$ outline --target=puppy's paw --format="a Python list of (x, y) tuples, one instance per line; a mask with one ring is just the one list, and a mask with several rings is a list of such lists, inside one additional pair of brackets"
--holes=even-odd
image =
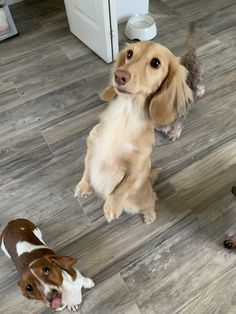
[(205, 86), (200, 84), (201, 85), (197, 85), (196, 95), (199, 97), (202, 97), (205, 93)]
[(174, 142), (175, 141), (180, 137), (182, 130), (182, 128), (178, 129), (173, 129), (170, 131), (169, 131), (167, 135), (169, 139), (170, 140)]
[(231, 191), (234, 196), (236, 197), (236, 186), (232, 186), (232, 187)]
[(166, 125), (168, 126), (162, 127), (159, 129), (155, 129), (158, 131), (159, 130), (166, 135), (167, 135), (170, 130), (171, 130), (171, 126), (170, 125)]
[(77, 197), (83, 197), (85, 198), (92, 194), (93, 194), (93, 190), (88, 181), (82, 179), (77, 185), (75, 191), (74, 196)]
[(92, 279), (84, 277), (83, 280), (83, 287), (86, 289), (90, 289), (94, 287), (95, 285)]
[(79, 311), (79, 305), (68, 305), (67, 308), (69, 312), (74, 312)]
[(224, 247), (228, 249), (231, 249), (236, 246), (236, 241), (235, 241), (232, 239), (226, 239), (223, 244), (224, 244)]
[(144, 218), (144, 223), (146, 224), (150, 224), (156, 220), (157, 216), (155, 210), (151, 211), (149, 211), (143, 214)]
[(108, 196), (103, 207), (104, 213), (106, 218), (108, 222), (112, 222), (111, 221), (119, 218), (122, 213), (122, 209), (123, 210), (119, 205), (115, 203), (114, 197), (111, 195), (109, 196)]

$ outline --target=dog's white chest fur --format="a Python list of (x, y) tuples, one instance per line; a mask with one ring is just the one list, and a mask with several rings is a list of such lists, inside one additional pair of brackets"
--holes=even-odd
[(144, 113), (134, 108), (135, 104), (132, 103), (132, 97), (120, 96), (111, 102), (109, 106), (103, 115), (101, 122), (103, 126), (99, 131), (99, 133), (96, 138), (96, 142), (94, 145), (94, 149), (91, 161), (91, 166), (90, 177), (91, 183), (96, 192), (105, 197), (112, 192), (115, 187), (123, 178), (125, 170), (123, 165), (120, 161), (123, 156), (130, 156), (135, 150), (135, 140), (140, 134), (144, 126), (144, 122), (141, 115)]
[(62, 303), (68, 305), (66, 306), (71, 306), (75, 304), (80, 304), (82, 300), (82, 295), (81, 291), (83, 284), (83, 277), (77, 270), (77, 277), (73, 282), (72, 278), (67, 272), (63, 271), (62, 272), (63, 279), (62, 290)]

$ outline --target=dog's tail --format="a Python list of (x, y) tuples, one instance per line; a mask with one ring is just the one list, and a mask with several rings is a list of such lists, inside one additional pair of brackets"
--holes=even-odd
[(196, 32), (196, 26), (194, 22), (190, 22), (188, 26), (188, 30), (187, 43), (187, 51), (188, 49), (193, 50), (195, 50), (195, 54), (196, 53), (196, 49), (197, 43), (195, 36)]
[(196, 37), (196, 27), (195, 23), (191, 22), (189, 25), (188, 29), (188, 33), (186, 47), (186, 52), (181, 58), (181, 64), (185, 66), (189, 73), (187, 79), (187, 83), (189, 86), (193, 91), (195, 95), (200, 97), (203, 96), (203, 95), (205, 91), (203, 79), (203, 73), (198, 56), (197, 55), (197, 47), (198, 45)]

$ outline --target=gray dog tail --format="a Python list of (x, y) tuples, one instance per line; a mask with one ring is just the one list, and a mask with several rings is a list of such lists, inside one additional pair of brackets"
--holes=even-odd
[[(189, 56), (188, 55), (189, 59), (192, 55), (192, 59), (195, 55), (196, 58), (197, 51), (197, 47), (196, 32), (196, 26), (194, 22), (190, 22), (188, 26), (188, 31), (186, 47), (187, 48), (186, 55), (188, 54)], [(190, 60), (191, 62), (191, 59)]]
[(198, 44), (196, 39), (196, 35), (197, 31), (196, 30), (195, 23), (191, 22), (188, 26), (188, 33), (186, 45), (186, 50), (185, 54), (181, 57), (181, 63), (188, 71), (187, 83), (189, 86), (193, 91), (193, 92), (197, 94), (199, 86), (204, 84), (203, 83), (202, 71), (201, 67), (197, 54), (197, 48)]

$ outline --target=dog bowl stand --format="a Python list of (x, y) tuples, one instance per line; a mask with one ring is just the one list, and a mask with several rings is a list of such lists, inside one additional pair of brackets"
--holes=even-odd
[(0, 41), (2, 41), (8, 38), (17, 34), (18, 34), (16, 27), (14, 22), (8, 5), (7, 6), (7, 1), (3, 0), (0, 0)]

